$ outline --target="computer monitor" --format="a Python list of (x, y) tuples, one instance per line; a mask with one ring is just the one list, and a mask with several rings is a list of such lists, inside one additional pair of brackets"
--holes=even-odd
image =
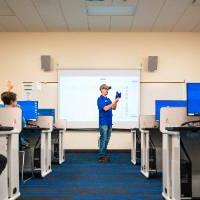
[(187, 83), (187, 114), (190, 116), (200, 115), (200, 83)]
[(187, 101), (183, 100), (156, 100), (155, 103), (155, 109), (156, 117), (156, 121), (160, 121), (160, 111), (162, 107), (186, 107), (187, 105)]
[(17, 101), (17, 104), (21, 107), (23, 116), (24, 117), (26, 121), (36, 121), (38, 116), (38, 101)]
[(38, 109), (38, 116), (52, 116), (53, 118), (54, 124), (55, 122), (55, 109), (50, 109), (46, 108), (44, 109)]

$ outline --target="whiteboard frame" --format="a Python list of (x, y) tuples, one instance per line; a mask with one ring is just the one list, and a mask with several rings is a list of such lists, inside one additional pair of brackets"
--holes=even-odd
[[(60, 108), (59, 104), (60, 100), (60, 81), (59, 76), (62, 70), (63, 71), (81, 71), (79, 70), (86, 71), (99, 71), (97, 70), (103, 71), (101, 70), (110, 71), (137, 71), (139, 79), (139, 83), (138, 90), (139, 88), (138, 103), (138, 119), (136, 124), (132, 127), (128, 127), (127, 129), (135, 128), (139, 128), (139, 118), (141, 110), (141, 78), (141, 68), (126, 68), (122, 69), (112, 68), (105, 68), (107, 69), (97, 68), (94, 69), (90, 68), (83, 68), (85, 69), (79, 68), (60, 68), (62, 69), (57, 69), (57, 76), (58, 88), (57, 95), (58, 93), (57, 102), (57, 116), (59, 120), (60, 114)], [(114, 127), (114, 129), (120, 129), (122, 128)], [(69, 127), (72, 129), (76, 129), (78, 128), (73, 128)], [(67, 119), (66, 120), (67, 122)]]

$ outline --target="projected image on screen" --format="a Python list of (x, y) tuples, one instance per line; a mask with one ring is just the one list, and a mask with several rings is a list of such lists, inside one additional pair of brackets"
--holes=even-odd
[(109, 92), (108, 97), (112, 102), (115, 98), (116, 91), (121, 92), (122, 96), (117, 106), (117, 110), (113, 111), (113, 128), (130, 128), (137, 127), (138, 123), (139, 109), (139, 98), (140, 90), (139, 92), (140, 81), (139, 70), (86, 70), (82, 71), (76, 70), (60, 70), (59, 73), (59, 118), (67, 120), (69, 128), (98, 128), (98, 116), (97, 99), (100, 95), (99, 86), (104, 83), (111, 86), (113, 88)]

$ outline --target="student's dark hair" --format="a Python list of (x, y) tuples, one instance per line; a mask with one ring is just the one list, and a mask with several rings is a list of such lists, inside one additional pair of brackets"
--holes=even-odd
[(1, 95), (1, 99), (5, 106), (6, 105), (10, 105), (11, 103), (11, 101), (16, 101), (17, 99), (17, 95), (15, 93), (8, 91), (7, 92), (3, 92)]

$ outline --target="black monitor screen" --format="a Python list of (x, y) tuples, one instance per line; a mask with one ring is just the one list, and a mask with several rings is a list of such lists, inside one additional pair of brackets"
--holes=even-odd
[(160, 111), (162, 107), (186, 107), (187, 105), (187, 101), (181, 100), (156, 100), (155, 105), (156, 121), (160, 121)]
[(187, 83), (187, 111), (188, 115), (200, 115), (200, 83)]
[(17, 104), (21, 107), (23, 116), (25, 119), (26, 120), (35, 121), (37, 120), (38, 112), (38, 101), (17, 101)]

